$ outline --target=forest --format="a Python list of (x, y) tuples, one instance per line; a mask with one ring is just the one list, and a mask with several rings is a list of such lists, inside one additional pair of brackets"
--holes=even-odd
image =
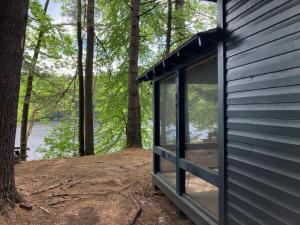
[[(51, 8), (51, 1), (42, 1), (35, 0), (30, 2), (25, 44), (19, 101), (18, 121), (21, 125), (21, 155), (25, 152), (27, 140), (34, 122), (39, 121), (46, 123), (53, 120), (58, 120), (59, 124), (53, 127), (49, 136), (44, 139), (48, 147), (39, 149), (43, 153), (45, 158), (82, 155), (85, 147), (88, 153), (104, 153), (122, 150), (126, 147), (143, 147), (149, 150), (152, 142), (151, 115), (152, 117), (151, 84), (142, 84), (138, 87), (135, 80), (137, 76), (158, 60), (196, 33), (216, 26), (216, 8), (215, 4), (193, 0), (187, 1), (153, 1), (137, 2), (136, 12), (130, 10), (129, 3), (125, 1), (96, 1), (91, 10), (86, 1), (61, 1), (62, 12), (66, 22), (57, 23), (47, 14), (47, 10)], [(133, 13), (139, 16), (139, 26), (133, 29)], [(88, 139), (94, 139), (94, 143), (84, 143), (83, 132), (89, 132)], [(90, 14), (94, 14), (91, 29), (89, 33), (89, 18)], [(90, 113), (87, 109), (85, 117), (84, 112), (85, 107), (93, 107)], [(89, 47), (89, 37), (94, 45)], [(89, 55), (89, 48), (93, 48), (92, 55)], [(91, 72), (92, 80), (87, 79)], [(92, 101), (88, 105), (88, 97)], [(84, 96), (87, 102), (83, 102)], [(87, 81), (83, 82), (84, 76)]]
[[(33, 128), (36, 123), (44, 124), (51, 127), (48, 135), (43, 138), (44, 145), (35, 150), (43, 155), (43, 159), (64, 159), (68, 158), (92, 155), (104, 155), (128, 149), (152, 149), (152, 86), (150, 82), (138, 83), (137, 78), (150, 67), (197, 33), (217, 27), (217, 11), (216, 4), (204, 1), (192, 0), (33, 0), (5, 0), (0, 3), (0, 60), (1, 74), (0, 103), (2, 107), (0, 114), (0, 143), (0, 208), (8, 210), (7, 204), (22, 202), (24, 193), (15, 187), (15, 182), (23, 181), (21, 177), (15, 178), (14, 163), (21, 163), (16, 166), (16, 175), (21, 171), (29, 172), (30, 166), (36, 170), (43, 167), (38, 163), (31, 164), (26, 163), (28, 151), (28, 143)], [(204, 111), (215, 110), (215, 106), (209, 100), (200, 104)], [(215, 91), (208, 88), (200, 89), (195, 88), (194, 93)], [(15, 141), (17, 124), (20, 128), (19, 139)], [(51, 214), (46, 208), (39, 206), (45, 214)], [(12, 147), (19, 151), (13, 155)], [(40, 188), (39, 193), (49, 192)], [(66, 181), (62, 181), (59, 186), (64, 186)], [(71, 180), (76, 184), (83, 182)], [(19, 221), (11, 224), (23, 224)], [(211, 123), (206, 127), (214, 127)], [(76, 163), (68, 165), (72, 168)]]

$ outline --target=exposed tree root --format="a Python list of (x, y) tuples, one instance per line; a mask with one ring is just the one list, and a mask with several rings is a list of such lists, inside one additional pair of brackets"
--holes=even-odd
[(63, 185), (62, 183), (60, 183), (53, 185), (39, 190), (32, 192), (31, 195), (35, 195), (43, 192), (57, 188)]
[(19, 193), (14, 189), (13, 190), (7, 191), (0, 191), (0, 201), (6, 201), (10, 204), (19, 203), (23, 201), (23, 199)]
[(1, 191), (0, 194), (0, 214), (4, 216), (6, 218), (8, 218), (10, 214), (10, 211), (14, 209), (15, 204), (19, 203), (23, 201), (23, 199), (19, 193), (14, 189), (13, 190), (7, 191)]
[(131, 195), (130, 198), (134, 203), (136, 207), (136, 210), (134, 215), (129, 221), (127, 224), (128, 225), (134, 225), (137, 219), (138, 219), (142, 212), (142, 208), (139, 203), (138, 203), (136, 199), (134, 199)]

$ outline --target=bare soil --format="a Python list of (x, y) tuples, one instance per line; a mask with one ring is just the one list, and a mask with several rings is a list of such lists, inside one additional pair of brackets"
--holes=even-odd
[(127, 225), (131, 224), (140, 225), (192, 225), (192, 222), (186, 217), (158, 190), (154, 190), (151, 179), (152, 159), (152, 155), (150, 151), (135, 149), (132, 149), (109, 155), (66, 159), (45, 160), (28, 162), (22, 162), (16, 166), (16, 177), (17, 189), (29, 205), (33, 206), (31, 210), (24, 209), (17, 205), (14, 210), (10, 211), (8, 219), (0, 216), (0, 224), (7, 225), (106, 225)]

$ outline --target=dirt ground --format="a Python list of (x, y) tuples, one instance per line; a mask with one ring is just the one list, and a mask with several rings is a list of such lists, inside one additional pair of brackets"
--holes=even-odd
[(96, 156), (68, 159), (44, 160), (40, 161), (24, 162), (16, 165), (16, 181), (18, 190), (27, 202), (34, 207), (30, 210), (24, 209), (17, 205), (14, 210), (10, 212), (9, 220), (5, 222), (4, 218), (0, 216), (0, 224), (11, 225), (104, 225), (127, 225), (131, 224), (140, 225), (190, 225), (193, 223), (185, 217), (160, 191), (153, 189), (151, 179), (151, 167), (152, 156), (151, 152), (138, 149), (132, 149), (118, 153), (101, 156)]

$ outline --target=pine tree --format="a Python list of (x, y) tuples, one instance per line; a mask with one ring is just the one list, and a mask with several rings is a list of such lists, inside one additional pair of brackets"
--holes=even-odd
[(83, 61), (82, 63), (83, 57), (83, 50), (82, 29), (82, 7), (81, 0), (77, 0), (77, 41), (78, 45), (77, 64), (77, 70), (79, 81), (79, 135), (79, 155), (82, 156), (84, 155), (84, 87), (83, 66)]
[(87, 49), (86, 53), (85, 74), (85, 102), (85, 109), (84, 113), (85, 119), (85, 155), (94, 155), (94, 143), (93, 120), (93, 70), (94, 48), (94, 4), (95, 6), (94, 0), (88, 0), (87, 9)]
[(140, 9), (140, 4), (141, 6), (140, 0), (131, 0), (131, 5), (130, 9), (131, 13), (131, 26), (129, 52), (129, 63), (128, 86), (128, 106), (127, 129), (127, 143), (126, 141), (127, 148), (136, 147), (142, 148), (141, 131), (141, 116), (139, 98), (139, 93), (137, 80), (138, 72), (139, 44), (140, 46), (140, 29), (139, 25)]
[(0, 4), (0, 77), (1, 75), (0, 84), (0, 119), (0, 189), (0, 202), (7, 201), (16, 202), (20, 201), (20, 197), (16, 191), (14, 173), (14, 147), (17, 117), (18, 99), (20, 83), (21, 68), (22, 64), (25, 35), (26, 22), (28, 11), (28, 1), (24, 0), (2, 0)]

